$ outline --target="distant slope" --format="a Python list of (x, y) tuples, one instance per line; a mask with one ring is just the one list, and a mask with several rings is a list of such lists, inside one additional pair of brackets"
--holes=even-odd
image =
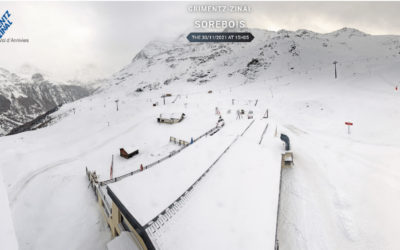
[(81, 86), (61, 84), (55, 84), (43, 78), (43, 77), (40, 73), (34, 74), (30, 80), (21, 77), (4, 69), (0, 68), (0, 135), (4, 135), (12, 129), (29, 121), (53, 108), (62, 104), (76, 100), (91, 94), (91, 90)]

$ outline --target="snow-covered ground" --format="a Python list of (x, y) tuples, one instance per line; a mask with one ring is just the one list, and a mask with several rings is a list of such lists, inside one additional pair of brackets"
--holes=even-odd
[[(127, 173), (163, 157), (180, 147), (169, 142), (170, 136), (189, 141), (217, 124), (216, 106), (227, 123), (218, 133), (200, 140), (178, 154), (148, 170), (110, 185), (132, 208), (140, 205), (136, 215), (145, 223), (177, 197), (199, 176), (247, 125), (248, 120), (236, 120), (236, 109), (254, 110), (255, 123), (237, 141), (196, 187), (189, 198), (167, 226), (157, 236), (157, 243), (161, 249), (233, 249), (272, 249), (274, 240), (280, 155), (284, 149), (275, 132), (287, 134), (291, 140), (295, 165), (283, 170), (278, 236), (280, 249), (384, 249), (395, 250), (400, 248), (397, 236), (400, 231), (400, 171), (398, 167), (400, 158), (400, 92), (394, 90), (400, 79), (399, 37), (390, 36), (370, 36), (350, 29), (327, 34), (318, 34), (306, 31), (288, 32), (253, 31), (256, 38), (252, 44), (191, 45), (178, 40), (173, 43), (151, 43), (101, 91), (94, 95), (64, 106), (55, 114), (56, 122), (47, 128), (0, 138), (0, 164), (20, 249), (104, 249), (112, 238), (86, 179), (85, 167), (100, 173), (100, 180), (108, 180), (112, 155), (114, 155), (114, 176)], [(157, 124), (158, 115), (183, 112), (187, 115), (182, 122), (174, 125)], [(139, 147), (139, 154), (128, 160), (118, 157), (120, 147)], [(257, 144), (267, 121), (270, 125), (262, 143)], [(338, 60), (338, 79), (334, 79), (333, 60)], [(347, 135), (346, 121), (354, 122), (351, 133)], [(164, 105), (161, 96), (171, 92)], [(260, 119), (269, 108), (269, 119)], [(119, 99), (119, 112), (114, 102)], [(218, 242), (218, 237), (231, 240)]]
[(11, 215), (8, 198), (7, 191), (3, 183), (3, 178), (1, 172), (0, 173), (0, 210), (1, 208), (0, 219), (1, 222), (0, 227), (0, 240), (2, 249), (5, 249), (14, 250), (18, 249), (18, 244)]

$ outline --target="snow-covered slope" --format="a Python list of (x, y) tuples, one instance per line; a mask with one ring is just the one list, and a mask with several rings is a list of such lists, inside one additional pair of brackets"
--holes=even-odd
[(13, 223), (9, 206), (9, 202), (7, 192), (7, 190), (3, 182), (3, 178), (0, 170), (0, 212), (1, 210), (0, 217), (1, 222), (0, 227), (0, 240), (2, 249), (5, 249), (14, 250), (18, 249), (18, 245)]
[(114, 84), (126, 83), (140, 87), (167, 85), (175, 81), (193, 82), (200, 85), (218, 78), (236, 84), (255, 79), (262, 74), (272, 77), (310, 72), (324, 68), (333, 68), (332, 64), (336, 59), (338, 66), (348, 67), (350, 64), (353, 69), (349, 70), (347, 74), (357, 74), (357, 65), (360, 65), (363, 71), (367, 65), (379, 64), (379, 60), (391, 61), (396, 59), (400, 52), (399, 36), (371, 36), (354, 29), (345, 28), (325, 35), (306, 30), (299, 30), (295, 32), (283, 30), (276, 32), (255, 29), (251, 30), (255, 37), (252, 43), (236, 44), (221, 43), (209, 44), (198, 44), (186, 42), (184, 35), (172, 42), (153, 42), (149, 44), (133, 58), (132, 63), (114, 75)]
[[(273, 135), (275, 131), (285, 133), (291, 138), (295, 164), (292, 168), (284, 169), (283, 176), (278, 234), (280, 249), (399, 249), (397, 235), (400, 230), (400, 199), (400, 173), (398, 166), (400, 151), (400, 93), (394, 89), (400, 80), (400, 41), (398, 36), (372, 36), (353, 29), (346, 28), (329, 34), (320, 34), (304, 30), (275, 32), (260, 30), (251, 30), (256, 40), (247, 44), (191, 44), (185, 41), (183, 36), (173, 42), (152, 42), (136, 55), (130, 64), (115, 74), (105, 87), (95, 95), (64, 105), (54, 116), (58, 122), (46, 128), (0, 139), (0, 164), (7, 190), (20, 249), (104, 249), (111, 238), (85, 177), (85, 167), (97, 171), (102, 179), (108, 179), (111, 154), (117, 155), (121, 146), (138, 146), (141, 151), (137, 158), (127, 160), (115, 157), (114, 168), (115, 175), (126, 173), (166, 155), (177, 146), (169, 143), (169, 136), (181, 136), (186, 139), (208, 129), (202, 122), (216, 121), (215, 106), (219, 108), (226, 121), (236, 127), (236, 109), (254, 110), (256, 119), (260, 119), (268, 107), (270, 127), (265, 140), (273, 142), (267, 147), (259, 146), (252, 140), (241, 142), (219, 163), (189, 200), (187, 206), (170, 226), (174, 231), (165, 231), (162, 249), (177, 249), (176, 236), (175, 232), (186, 233), (179, 226), (196, 214), (204, 215), (204, 211), (197, 211), (198, 205), (209, 197), (211, 204), (209, 213), (225, 212), (232, 216), (232, 221), (219, 218), (227, 223), (236, 223), (235, 202), (229, 190), (238, 190), (237, 183), (225, 180), (219, 176), (237, 180), (247, 190), (254, 190), (252, 180), (256, 173), (249, 173), (240, 178), (242, 158), (236, 161), (239, 153), (246, 157), (256, 156), (263, 150), (268, 150), (266, 156), (284, 150)], [(160, 113), (184, 112), (187, 116), (178, 129), (157, 124), (156, 119)], [(261, 205), (268, 213), (277, 208), (267, 206), (263, 197), (269, 192), (261, 189), (254, 200), (241, 193), (236, 197), (252, 204), (243, 207), (251, 208)], [(216, 235), (238, 235), (233, 231), (241, 228), (227, 225), (214, 227)], [(249, 171), (260, 171), (260, 176), (266, 175), (257, 159), (250, 159)], [(256, 232), (271, 232), (251, 219), (247, 226), (253, 226)], [(210, 144), (210, 150), (220, 151), (226, 145)], [(354, 122), (351, 133), (347, 135), (346, 121)], [(192, 238), (195, 232), (202, 232), (203, 224), (187, 234)], [(337, 61), (338, 79), (334, 78), (334, 61)], [(171, 94), (164, 105), (161, 96), (167, 93)], [(152, 180), (151, 169), (142, 177)], [(265, 157), (265, 167), (275, 161)], [(195, 227), (198, 220), (192, 219), (189, 224)], [(205, 120), (197, 123), (192, 121), (197, 117)], [(212, 141), (204, 137), (204, 145)], [(116, 99), (120, 108), (116, 112)], [(202, 161), (192, 157), (189, 161)], [(160, 167), (169, 168), (167, 162)], [(130, 190), (133, 194), (141, 190)]]

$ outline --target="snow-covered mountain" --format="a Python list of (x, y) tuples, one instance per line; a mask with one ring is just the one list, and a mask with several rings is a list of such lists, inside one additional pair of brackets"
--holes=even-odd
[[(382, 60), (397, 60), (400, 55), (400, 43), (399, 36), (372, 36), (352, 28), (345, 28), (331, 33), (321, 34), (306, 30), (289, 31), (283, 30), (276, 32), (254, 29), (240, 31), (250, 31), (256, 38), (250, 43), (215, 43), (211, 44), (203, 43), (188, 43), (184, 34), (172, 42), (159, 41), (151, 42), (133, 58), (132, 62), (115, 75), (113, 80), (114, 84), (126, 83), (142, 89), (159, 88), (177, 81), (199, 84), (204, 84), (217, 79), (229, 82), (243, 83), (255, 80), (261, 76), (277, 77), (327, 68), (331, 68), (333, 73), (333, 62), (338, 60), (338, 68), (350, 66), (353, 70), (352, 74), (359, 73), (361, 63), (371, 64), (378, 63)], [(395, 81), (389, 84), (395, 85)]]
[(3, 68), (0, 68), (0, 135), (4, 135), (12, 129), (24, 123), (33, 119), (37, 116), (59, 105), (76, 100), (89, 95), (92, 91), (85, 87), (66, 84), (54, 83), (45, 79), (42, 74), (38, 73), (33, 74), (31, 79), (24, 78)]
[[(280, 249), (299, 250), (339, 249), (350, 250), (379, 249), (398, 250), (400, 245), (396, 236), (400, 230), (399, 170), (400, 140), (400, 94), (396, 88), (400, 80), (400, 36), (370, 36), (355, 29), (346, 28), (327, 34), (321, 34), (306, 30), (286, 31), (249, 30), (255, 37), (252, 43), (234, 44), (200, 44), (186, 42), (186, 33), (174, 41), (158, 41), (150, 43), (132, 59), (131, 63), (116, 73), (93, 95), (65, 105), (53, 114), (54, 122), (48, 127), (17, 135), (0, 138), (0, 164), (20, 249), (103, 249), (112, 236), (85, 177), (85, 167), (96, 171), (101, 181), (109, 179), (111, 157), (118, 154), (121, 147), (136, 147), (141, 153), (130, 160), (113, 157), (114, 177), (135, 171), (139, 172), (113, 184), (134, 215), (164, 208), (175, 200), (223, 152), (227, 152), (195, 187), (193, 192), (179, 211), (158, 231), (151, 236), (159, 249), (271, 249), (274, 244), (278, 178), (270, 173), (280, 172), (280, 157), (284, 148), (277, 135), (283, 133), (289, 136), (294, 157), (294, 166), (282, 169), (278, 235)], [(139, 166), (152, 163), (181, 148), (169, 142), (170, 136), (189, 141), (214, 126), (218, 118), (216, 106), (226, 122), (220, 132), (202, 139), (164, 162), (142, 172)], [(182, 111), (187, 115), (181, 123), (169, 126), (155, 122), (158, 116)], [(239, 136), (249, 123), (248, 119), (237, 119), (236, 110), (253, 111), (254, 123), (244, 136)], [(223, 151), (234, 138), (238, 138), (229, 151)], [(346, 125), (347, 121), (355, 123), (349, 134)], [(35, 76), (33, 81), (39, 81), (41, 76)], [(268, 108), (269, 118), (263, 118)], [(335, 60), (338, 74), (335, 78)]]

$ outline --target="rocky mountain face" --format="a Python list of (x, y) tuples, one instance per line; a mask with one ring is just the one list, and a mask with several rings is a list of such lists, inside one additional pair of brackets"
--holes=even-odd
[(31, 79), (23, 78), (14, 73), (12, 73), (5, 69), (0, 68), (0, 135), (5, 135), (12, 129), (23, 124), (48, 111), (62, 104), (82, 98), (91, 94), (92, 90), (88, 88), (80, 86), (54, 83), (47, 80), (39, 73), (32, 75)]

